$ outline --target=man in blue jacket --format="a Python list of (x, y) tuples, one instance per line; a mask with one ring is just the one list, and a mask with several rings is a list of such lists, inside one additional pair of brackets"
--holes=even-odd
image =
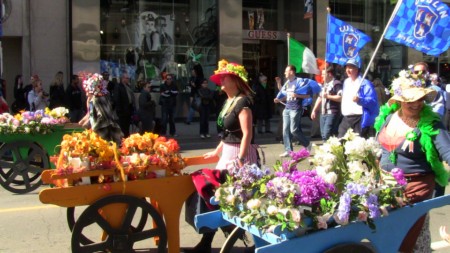
[(375, 90), (373, 85), (368, 79), (363, 79), (360, 75), (360, 63), (355, 59), (351, 59), (347, 61), (345, 68), (348, 78), (345, 79), (343, 86), (341, 106), (341, 110), (343, 118), (339, 126), (338, 137), (343, 137), (347, 132), (351, 128), (362, 137), (367, 138), (374, 135), (373, 125), (379, 112), (379, 107)]
[[(285, 103), (285, 108), (283, 111), (283, 140), (285, 152), (280, 155), (281, 157), (285, 157), (289, 156), (289, 152), (292, 151), (292, 136), (301, 143), (301, 145), (310, 150), (310, 140), (307, 139), (303, 133), (301, 127), (301, 119), (303, 112), (303, 100), (310, 97), (315, 93), (320, 92), (321, 88), (315, 81), (307, 78), (300, 78), (296, 77), (296, 67), (292, 65), (288, 65), (285, 70), (285, 74), (286, 82), (282, 87), (274, 100), (275, 103)], [(281, 80), (278, 76), (276, 80), (280, 87), (281, 85)]]

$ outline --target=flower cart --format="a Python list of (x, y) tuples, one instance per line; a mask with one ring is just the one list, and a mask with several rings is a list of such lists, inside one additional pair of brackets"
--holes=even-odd
[[(216, 191), (212, 201), (219, 205), (221, 210), (196, 216), (196, 226), (199, 232), (233, 224), (237, 227), (222, 248), (222, 252), (229, 252), (238, 238), (245, 232), (253, 235), (257, 253), (274, 252), (368, 252), (397, 252), (406, 234), (417, 219), (432, 209), (450, 204), (450, 195), (413, 204), (405, 190), (407, 179), (400, 168), (394, 168), (390, 171), (383, 171), (377, 166), (376, 158), (381, 146), (372, 138), (364, 139), (350, 131), (343, 138), (339, 139), (333, 137), (318, 147), (314, 147), (314, 156), (310, 157), (309, 150), (303, 149), (289, 154), (291, 158), (275, 164), (273, 168), (245, 165), (241, 168), (230, 168), (228, 178)], [(299, 162), (309, 158), (309, 166)]]
[[(68, 186), (41, 190), (39, 195), (40, 201), (45, 204), (52, 204), (67, 208), (82, 206), (88, 206), (78, 218), (73, 227), (71, 244), (73, 252), (133, 252), (134, 247), (142, 247), (149, 248), (149, 238), (155, 238), (158, 244), (158, 252), (165, 252), (168, 244), (168, 253), (178, 253), (180, 245), (179, 239), (179, 218), (182, 207), (186, 199), (194, 192), (195, 188), (189, 175), (172, 176), (113, 182), (70, 186), (72, 181), (78, 181), (82, 178), (117, 176), (117, 170), (113, 169), (92, 170), (64, 175), (58, 174), (53, 170), (45, 170), (42, 174), (43, 181), (47, 183), (60, 184), (59, 180), (65, 180)], [(193, 165), (216, 163), (217, 159), (205, 159), (201, 157), (183, 158), (185, 167)], [(147, 218), (151, 218), (154, 226), (148, 227)], [(146, 201), (145, 198), (150, 198), (152, 204)], [(159, 170), (156, 165), (152, 170)]]
[(0, 185), (7, 190), (12, 192), (21, 194), (30, 192), (38, 188), (42, 183), (40, 176), (43, 170), (51, 167), (49, 159), (55, 152), (55, 148), (61, 141), (64, 134), (82, 130), (80, 126), (76, 124), (63, 124), (69, 120), (63, 116), (66, 112), (66, 108), (56, 108), (53, 110), (30, 112), (23, 112), (15, 116), (4, 114), (0, 115), (0, 142), (2, 143), (0, 149)]
[[(353, 222), (348, 225), (331, 228), (299, 236), (298, 232), (302, 233), (304, 231), (283, 232), (278, 228), (271, 232), (265, 232), (252, 225), (248, 225), (238, 217), (229, 217), (227, 214), (220, 211), (216, 211), (196, 216), (196, 225), (198, 232), (207, 227), (213, 229), (234, 224), (236, 228), (227, 239), (222, 248), (221, 253), (227, 253), (233, 248), (235, 243), (242, 235), (246, 231), (253, 235), (257, 253), (286, 252), (318, 253), (355, 252), (383, 252), (392, 253), (397, 252), (404, 237), (410, 228), (419, 217), (425, 214), (430, 210), (436, 208), (446, 205), (450, 205), (450, 195), (446, 195), (401, 208), (391, 211), (389, 215), (381, 218), (375, 219), (376, 230), (373, 230), (362, 222)], [(366, 240), (367, 244), (361, 242)]]

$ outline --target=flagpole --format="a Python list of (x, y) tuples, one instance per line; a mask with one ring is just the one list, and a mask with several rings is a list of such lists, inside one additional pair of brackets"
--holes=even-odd
[(368, 72), (372, 63), (373, 63), (376, 54), (380, 47), (388, 28), (393, 20), (399, 9), (401, 5), (403, 0), (398, 0), (398, 1), (391, 15), (390, 19), (389, 19), (377, 45), (374, 52), (373, 52), (370, 60), (363, 75), (361, 79), (361, 83), (362, 83)]
[[(326, 81), (324, 77), (322, 75), (322, 78), (324, 78), (323, 83), (323, 91), (321, 94), (321, 112), (322, 114), (325, 113), (325, 98), (326, 88), (325, 90)], [(327, 74), (327, 60), (326, 62), (327, 57), (328, 39), (328, 31), (327, 33), (325, 47), (325, 53), (324, 57), (325, 65), (325, 71)], [(327, 12), (327, 32), (328, 30), (331, 9), (329, 7), (326, 8)], [(334, 72), (333, 75), (334, 77)], [(321, 72), (320, 74), (322, 74)]]

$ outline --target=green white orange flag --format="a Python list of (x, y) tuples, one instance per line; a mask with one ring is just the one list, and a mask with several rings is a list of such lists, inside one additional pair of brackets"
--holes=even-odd
[(317, 64), (315, 56), (311, 50), (301, 43), (294, 39), (289, 36), (288, 39), (288, 64), (296, 67), (298, 73), (320, 74)]

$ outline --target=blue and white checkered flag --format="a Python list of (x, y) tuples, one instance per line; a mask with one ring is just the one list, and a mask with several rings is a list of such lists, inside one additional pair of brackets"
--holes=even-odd
[(350, 59), (359, 57), (359, 51), (363, 48), (365, 44), (371, 41), (371, 38), (357, 29), (343, 21), (336, 18), (329, 14), (328, 13), (328, 17), (327, 44), (326, 61), (343, 65)]
[(437, 56), (448, 49), (450, 45), (449, 34), (450, 36), (449, 14), (450, 14), (448, 6), (440, 1), (436, 0), (430, 1), (401, 1), (400, 5), (396, 14), (388, 28), (384, 37), (385, 38), (415, 49), (428, 55)]

